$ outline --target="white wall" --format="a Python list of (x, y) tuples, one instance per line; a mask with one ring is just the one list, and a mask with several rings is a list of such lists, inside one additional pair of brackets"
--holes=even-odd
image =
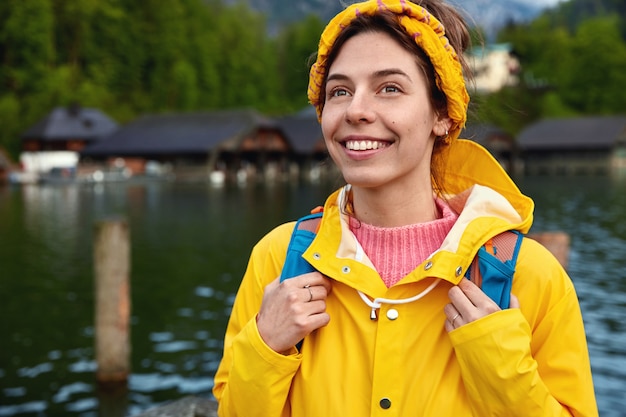
[(78, 163), (79, 157), (78, 152), (66, 151), (43, 151), (41, 152), (23, 152), (20, 156), (20, 162), (24, 172), (40, 174), (47, 173), (53, 168), (76, 168)]

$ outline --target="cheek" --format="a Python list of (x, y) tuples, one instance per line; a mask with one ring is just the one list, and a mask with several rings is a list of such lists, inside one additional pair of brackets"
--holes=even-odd
[(335, 118), (336, 119), (331, 111), (323, 111), (322, 115), (321, 124), (320, 124), (323, 136), (326, 141), (330, 141), (334, 134), (336, 122)]
[(327, 142), (328, 142), (330, 138), (330, 134), (328, 126), (328, 123), (326, 118), (322, 118), (321, 125), (321, 129), (323, 137), (326, 143)]
[(324, 141), (327, 150), (332, 154), (333, 148), (333, 133), (330, 129), (327, 122), (325, 124), (323, 118), (322, 121), (321, 128)]

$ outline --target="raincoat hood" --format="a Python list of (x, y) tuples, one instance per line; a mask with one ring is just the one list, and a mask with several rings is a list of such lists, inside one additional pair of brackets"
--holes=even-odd
[[(459, 217), (438, 251), (434, 253), (419, 267), (400, 281), (400, 283), (414, 282), (434, 277), (456, 284), (461, 280), (479, 248), (492, 237), (507, 230), (517, 230), (526, 234), (532, 225), (533, 201), (528, 197), (523, 195), (499, 164), (482, 146), (467, 140), (458, 140), (450, 143), (441, 159), (446, 162), (443, 168), (444, 188), (447, 193), (444, 197)], [(378, 296), (387, 289), (379, 280), (364, 281), (360, 278), (366, 269), (376, 269), (349, 230), (347, 215), (343, 209), (347, 192), (345, 188), (336, 192), (327, 199), (324, 209), (325, 213), (317, 236), (303, 257), (323, 274), (339, 278), (343, 282), (373, 297)], [(326, 262), (335, 257), (336, 262)], [(333, 232), (340, 228), (342, 233)], [(355, 273), (341, 273), (348, 270)]]

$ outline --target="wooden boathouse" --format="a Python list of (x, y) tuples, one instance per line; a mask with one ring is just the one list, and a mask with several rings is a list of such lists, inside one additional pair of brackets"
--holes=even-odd
[(276, 121), (251, 110), (154, 114), (142, 116), (126, 125), (104, 140), (86, 148), (81, 154), (81, 164), (122, 164), (132, 170), (133, 174), (146, 174), (150, 163), (157, 163), (180, 179), (223, 179), (279, 176), (288, 173), (289, 156), (294, 153), (293, 147)]
[(626, 116), (599, 116), (564, 119), (548, 119), (540, 121), (530, 126), (521, 132), (518, 138), (518, 144), (523, 155), (524, 167), (525, 174), (574, 175), (604, 175), (619, 172), (626, 172)]

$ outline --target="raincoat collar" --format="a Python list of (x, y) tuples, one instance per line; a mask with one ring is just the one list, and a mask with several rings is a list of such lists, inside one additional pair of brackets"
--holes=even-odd
[[(459, 214), (459, 218), (437, 251), (396, 285), (420, 281), (426, 278), (441, 278), (456, 285), (461, 280), (479, 248), (490, 238), (507, 230), (517, 230), (526, 234), (532, 225), (533, 201), (522, 193), (496, 160), (481, 146), (472, 141), (458, 139), (448, 146), (442, 159), (446, 162), (443, 166), (445, 197), (451, 208)], [(344, 188), (332, 194), (326, 201), (322, 222), (317, 236), (303, 256), (321, 272), (328, 276), (369, 293), (380, 293), (387, 290), (381, 280), (362, 280), (362, 274), (371, 273), (375, 268), (348, 227), (348, 216), (342, 208), (342, 199), (346, 189)]]

